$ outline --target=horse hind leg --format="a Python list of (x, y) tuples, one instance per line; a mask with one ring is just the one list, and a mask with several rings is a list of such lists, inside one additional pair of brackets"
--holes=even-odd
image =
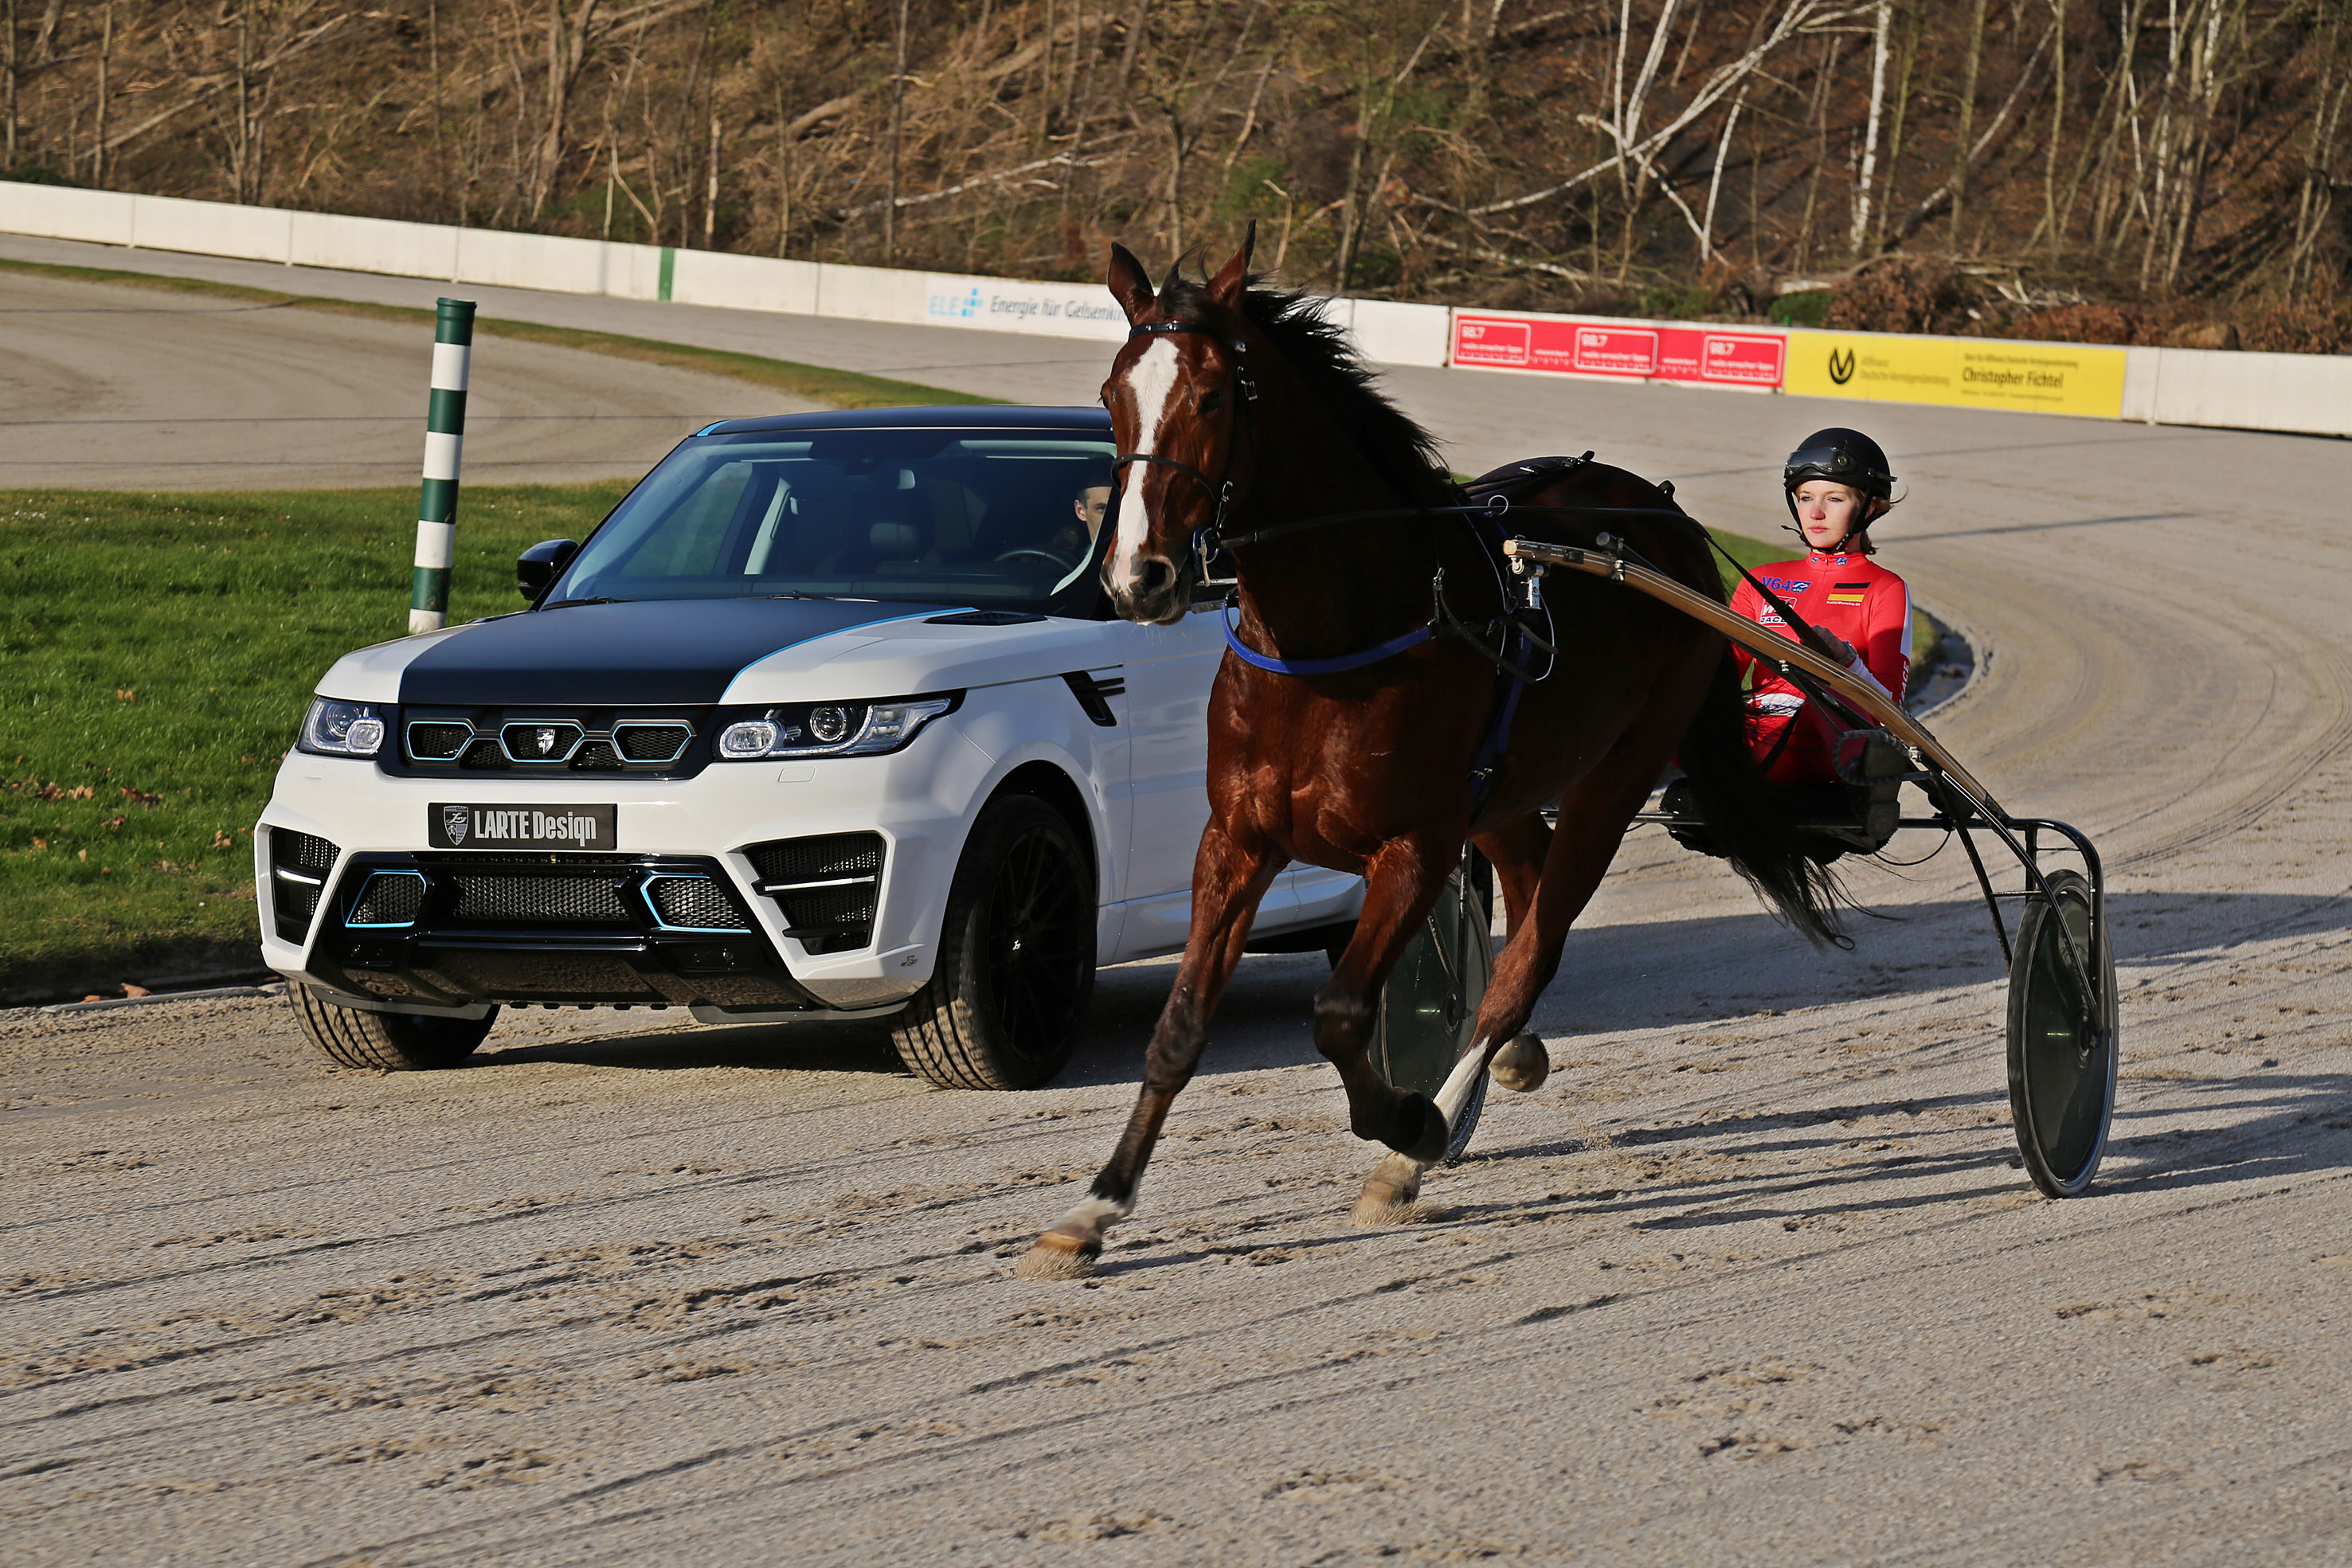
[[(1507, 936), (1515, 936), (1525, 922), (1538, 896), (1542, 876), (1553, 834), (1538, 811), (1479, 834), (1475, 843), (1493, 866), (1507, 912)], [(1551, 1069), (1548, 1052), (1539, 1036), (1525, 1032), (1515, 1035), (1488, 1062), (1488, 1073), (1498, 1086), (1517, 1093), (1532, 1093), (1545, 1083)]]

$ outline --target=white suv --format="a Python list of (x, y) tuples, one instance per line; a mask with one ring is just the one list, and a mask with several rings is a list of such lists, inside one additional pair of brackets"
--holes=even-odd
[[(1152, 627), (1108, 617), (1097, 587), (1113, 452), (1107, 416), (1086, 409), (949, 408), (803, 415), (716, 423), (681, 444), (580, 544), (550, 540), (518, 562), (530, 610), (356, 651), (328, 671), (255, 834), (265, 959), (286, 977), (309, 1036), (337, 1061), (391, 1068), (449, 1066), (480, 1044), (501, 1005), (685, 1007), (705, 1022), (888, 1016), (907, 1066), (941, 1085), (1013, 1088), (1045, 1082), (1071, 1053), (1097, 966), (1181, 948), (1193, 856), (1204, 819), (1205, 712), (1223, 640), (1214, 612)], [(1286, 872), (1261, 906), (1252, 942), (1267, 950), (1317, 950), (1345, 936), (1362, 898), (1356, 877), (1307, 867)]]

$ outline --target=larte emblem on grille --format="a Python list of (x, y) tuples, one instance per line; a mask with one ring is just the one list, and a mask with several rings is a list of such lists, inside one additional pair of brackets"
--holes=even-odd
[(534, 731), (534, 743), (537, 753), (543, 757), (551, 755), (556, 748), (558, 742), (558, 731), (551, 727), (540, 727)]
[(442, 817), (445, 832), (453, 845), (462, 843), (467, 835), (469, 825), (469, 808), (462, 805), (444, 805), (442, 809)]

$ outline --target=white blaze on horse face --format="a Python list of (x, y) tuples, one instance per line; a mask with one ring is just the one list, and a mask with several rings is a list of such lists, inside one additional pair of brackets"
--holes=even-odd
[[(1138, 424), (1135, 455), (1147, 457), (1155, 453), (1179, 371), (1176, 344), (1161, 336), (1150, 343), (1127, 373), (1127, 386), (1135, 399)], [(1156, 465), (1138, 461), (1126, 465), (1118, 528), (1110, 565), (1113, 582), (1131, 582), (1144, 541), (1149, 537), (1149, 523), (1142, 499), (1145, 475)]]

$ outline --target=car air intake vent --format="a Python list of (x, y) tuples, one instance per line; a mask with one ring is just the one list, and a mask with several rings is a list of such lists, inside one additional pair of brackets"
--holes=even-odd
[(464, 721), (419, 721), (407, 727), (407, 743), (409, 755), (413, 760), (440, 762), (455, 760), (464, 750), (473, 736), (472, 727)]
[(623, 766), (622, 758), (608, 742), (601, 741), (590, 741), (583, 745), (572, 760), (571, 767), (575, 770), (619, 770)]
[(812, 954), (854, 951), (870, 944), (886, 851), (881, 835), (868, 832), (817, 836), (751, 846), (744, 852), (761, 875), (760, 890), (777, 903), (790, 932)]
[(751, 926), (721, 887), (709, 877), (662, 876), (654, 878), (646, 884), (646, 894), (659, 921), (665, 925), (680, 929), (748, 931)]
[(378, 872), (369, 876), (345, 921), (351, 926), (397, 926), (414, 924), (422, 910), (425, 887), (425, 878), (415, 872)]
[(803, 883), (846, 877), (872, 877), (877, 875), (884, 864), (884, 841), (878, 833), (856, 832), (781, 841), (751, 847), (745, 852), (764, 883)]
[(457, 921), (547, 924), (628, 924), (628, 918), (619, 893), (618, 879), (609, 873), (581, 874), (491, 874), (459, 872), (449, 878), (459, 892), (450, 917)]
[(283, 828), (270, 829), (272, 874), (270, 898), (277, 932), (281, 939), (297, 944), (304, 941), (338, 854), (337, 847), (322, 838)]
[(511, 766), (495, 736), (485, 736), (476, 739), (467, 750), (460, 762), (460, 767), (470, 769), (506, 769)]
[(614, 727), (613, 740), (622, 757), (632, 762), (667, 762), (678, 758), (692, 738), (693, 729), (684, 723), (655, 723), (625, 722)]

